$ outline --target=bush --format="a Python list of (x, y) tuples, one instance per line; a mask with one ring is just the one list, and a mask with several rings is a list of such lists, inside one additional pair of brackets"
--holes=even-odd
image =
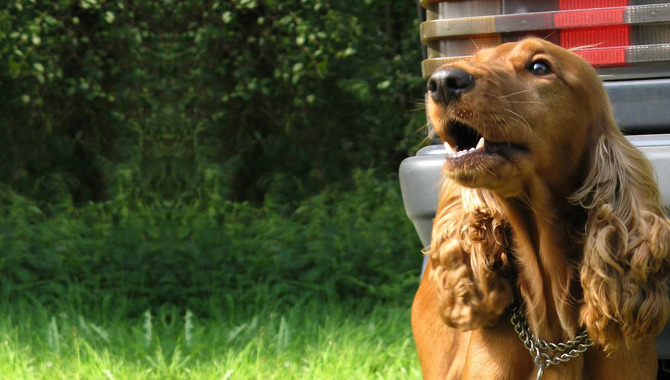
[(272, 1), (139, 1), (63, 0), (55, 2), (8, 1), (0, 9), (0, 80), (4, 85), (0, 100), (0, 161), (0, 182), (44, 205), (72, 199), (76, 206), (130, 194), (145, 200), (194, 199), (209, 193), (235, 201), (250, 201), (259, 206), (268, 194), (283, 201), (299, 200), (333, 184), (351, 186), (350, 173), (353, 168), (393, 171), (420, 138), (413, 134), (423, 123), (421, 114), (411, 112), (423, 95), (423, 82), (419, 76), (420, 49), (414, 3), (403, 1)]
[(267, 296), (284, 299), (288, 306), (305, 295), (336, 300), (357, 297), (373, 298), (382, 300), (405, 299), (416, 287), (420, 265), (420, 244), (412, 227), (403, 212), (397, 181), (376, 179), (372, 171), (354, 173), (355, 190), (350, 192), (329, 192), (309, 198), (288, 215), (284, 205), (268, 201), (261, 209), (248, 204), (225, 202), (206, 208), (176, 205), (169, 210), (156, 204), (128, 214), (111, 203), (90, 206), (47, 218), (34, 203), (9, 192), (2, 200), (3, 217), (0, 226), (4, 253), (0, 265), (0, 276), (5, 300), (27, 293), (35, 294), (44, 303), (56, 301), (65, 287), (76, 285), (82, 290), (82, 304), (94, 305), (98, 299), (119, 294), (134, 300), (135, 311), (139, 313), (150, 307), (173, 304), (200, 311), (209, 298), (222, 295), (235, 302), (253, 302), (256, 296), (247, 292), (265, 282), (272, 291)]
[[(229, 255), (222, 255), (224, 262), (216, 267), (229, 268), (215, 277), (233, 274), (232, 285), (248, 287), (258, 280), (269, 282), (279, 297), (303, 296), (308, 291), (320, 297), (376, 297), (387, 300), (414, 289), (417, 283), (420, 264), (419, 244), (412, 226), (404, 214), (401, 197), (396, 182), (376, 180), (370, 172), (355, 172), (354, 179), (356, 190), (344, 193), (325, 193), (305, 200), (288, 218), (284, 218), (280, 205), (268, 204), (260, 211), (246, 206), (238, 207), (225, 218), (222, 238), (227, 242)], [(201, 268), (198, 273), (207, 273), (206, 268)]]
[(272, 296), (294, 300), (296, 293), (335, 298), (362, 297), (392, 298), (414, 286), (419, 263), (416, 235), (403, 213), (395, 175), (399, 163), (421, 138), (423, 115), (411, 111), (424, 92), (419, 72), (420, 52), (414, 3), (403, 0), (329, 1), (298, 0), (180, 1), (60, 0), (51, 2), (10, 0), (0, 5), (0, 162), (0, 236), (4, 251), (0, 263), (2, 290), (6, 300), (27, 291), (44, 301), (56, 300), (64, 287), (75, 286), (82, 291), (82, 303), (120, 292), (134, 300), (138, 311), (168, 302), (190, 307), (218, 291), (233, 300), (251, 296), (244, 291), (258, 281), (269, 284)]
[(331, 183), (348, 182), (352, 167), (380, 169), (394, 171), (418, 138), (412, 135), (423, 123), (421, 114), (412, 115), (413, 101), (422, 101), (424, 84), (419, 75), (420, 50), (415, 4), (407, 1), (301, 1), (250, 1), (223, 3), (223, 28), (215, 28), (207, 42), (208, 59), (218, 63), (211, 70), (210, 90), (223, 95), (223, 108), (212, 116), (210, 126), (223, 136), (223, 156), (232, 168), (232, 197), (238, 200), (260, 200), (269, 192), (277, 196), (311, 193)]
[(132, 20), (122, 12), (121, 2), (108, 2), (104, 6), (97, 1), (76, 1), (62, 0), (51, 2), (6, 1), (0, 8), (0, 80), (3, 84), (0, 102), (0, 160), (4, 163), (0, 172), (0, 181), (7, 184), (20, 193), (47, 204), (58, 203), (69, 199), (79, 203), (104, 200), (107, 196), (107, 177), (117, 156), (115, 140), (130, 128), (125, 121), (138, 107), (133, 86), (144, 73), (136, 50), (142, 35), (139, 29), (130, 27)]

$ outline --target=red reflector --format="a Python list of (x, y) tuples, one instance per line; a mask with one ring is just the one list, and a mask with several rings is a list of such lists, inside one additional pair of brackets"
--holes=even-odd
[(591, 46), (595, 48), (614, 47), (624, 47), (629, 45), (630, 38), (629, 35), (630, 26), (626, 25), (621, 25), (617, 26), (612, 26), (596, 28), (591, 28), (569, 29), (560, 31), (560, 45), (565, 48), (570, 48)]
[(559, 0), (559, 9), (562, 10), (589, 9), (587, 8), (606, 8), (611, 7), (624, 6), (628, 5), (628, 0)]
[(554, 15), (554, 25), (561, 28), (572, 27), (580, 27), (619, 24), (624, 24), (624, 8), (615, 8), (593, 11), (581, 11), (559, 12)]
[(626, 65), (626, 48), (608, 48), (602, 49), (578, 50), (572, 51), (576, 54), (579, 55), (595, 67), (601, 67), (605, 66), (609, 67), (624, 66)]

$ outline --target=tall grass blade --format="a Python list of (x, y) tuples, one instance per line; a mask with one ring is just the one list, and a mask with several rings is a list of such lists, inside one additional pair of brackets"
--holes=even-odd
[(60, 353), (60, 338), (57, 324), (55, 316), (52, 316), (49, 323), (47, 331), (47, 343), (50, 349), (57, 354)]
[(149, 346), (151, 345), (152, 335), (152, 317), (151, 312), (150, 310), (146, 310), (144, 314), (143, 313), (144, 321), (142, 327), (144, 333), (145, 343), (148, 347)]
[(284, 316), (282, 316), (280, 322), (279, 329), (277, 337), (278, 340), (277, 345), (279, 352), (283, 352), (287, 347), (289, 343), (290, 338), (290, 334), (288, 325)]
[(187, 347), (191, 347), (191, 345), (193, 334), (194, 325), (193, 320), (193, 313), (188, 309), (186, 310), (184, 328), (184, 333), (186, 345)]

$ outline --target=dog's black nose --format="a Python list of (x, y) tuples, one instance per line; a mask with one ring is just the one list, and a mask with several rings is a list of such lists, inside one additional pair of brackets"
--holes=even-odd
[(474, 87), (475, 81), (473, 77), (467, 72), (458, 68), (451, 67), (438, 70), (431, 75), (427, 82), (427, 88), (433, 100), (437, 102), (447, 104), (459, 98), (461, 94), (468, 91)]

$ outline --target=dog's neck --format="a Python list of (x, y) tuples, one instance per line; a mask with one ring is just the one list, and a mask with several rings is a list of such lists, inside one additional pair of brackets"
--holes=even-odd
[(532, 330), (539, 337), (553, 341), (562, 341), (575, 336), (580, 331), (578, 310), (581, 297), (578, 268), (581, 257), (582, 248), (577, 237), (584, 220), (582, 210), (568, 203), (566, 196), (542, 184), (533, 184), (527, 193), (520, 197), (501, 199), (512, 226), (518, 275), (517, 284), (527, 319)]

